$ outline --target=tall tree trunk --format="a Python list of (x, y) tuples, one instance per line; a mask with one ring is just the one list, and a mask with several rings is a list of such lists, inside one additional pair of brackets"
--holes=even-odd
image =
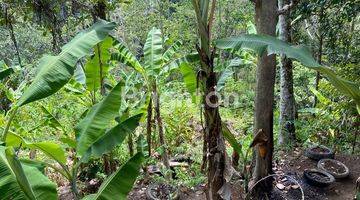
[[(324, 9), (323, 5), (320, 9), (319, 18), (319, 38), (319, 47), (317, 55), (317, 60), (319, 64), (322, 64), (323, 45), (323, 35), (322, 26), (324, 15)], [(318, 72), (316, 73), (315, 84), (315, 88), (317, 91), (319, 87), (319, 83), (321, 78), (320, 72)], [(316, 96), (314, 93), (314, 98), (313, 107), (315, 108), (317, 104), (317, 100), (318, 101)]]
[[(280, 77), (280, 119), (279, 121), (280, 125), (279, 140), (279, 144), (294, 144), (296, 141), (294, 119), (295, 121), (295, 113), (296, 111), (293, 84), (293, 68), (292, 61), (288, 58), (282, 54), (281, 58)], [(280, 30), (280, 38), (284, 41), (290, 43), (291, 41), (291, 23), (290, 12), (286, 12), (279, 16)], [(290, 0), (279, 0), (279, 9), (286, 5), (290, 4)]]
[(152, 143), (151, 137), (152, 129), (152, 107), (153, 109), (152, 104), (152, 95), (150, 95), (149, 103), (147, 109), (147, 125), (146, 129), (147, 133), (148, 152), (149, 156), (150, 157), (152, 153), (151, 151)]
[(153, 88), (154, 97), (153, 95), (155, 106), (155, 115), (157, 122), (159, 134), (159, 138), (160, 144), (161, 145), (163, 149), (162, 156), (163, 162), (166, 168), (168, 169), (170, 168), (169, 161), (166, 144), (165, 141), (164, 137), (163, 126), (160, 110), (160, 97), (158, 94), (156, 83), (154, 83)]
[[(267, 138), (265, 154), (260, 153), (260, 148), (258, 145), (255, 149), (254, 160), (255, 158), (255, 165), (253, 173), (253, 181), (258, 181), (262, 178), (272, 173), (273, 143), (273, 116), (274, 96), (274, 92), (276, 61), (275, 55), (268, 56), (266, 53), (259, 57), (257, 66), (256, 79), (256, 92), (255, 101), (254, 124), (254, 133), (258, 133), (261, 128)], [(255, 0), (255, 10), (256, 14), (255, 16), (257, 32), (260, 34), (266, 34), (271, 36), (275, 36), (277, 20), (277, 0)], [(271, 181), (266, 181), (261, 183), (263, 191), (272, 188)]]

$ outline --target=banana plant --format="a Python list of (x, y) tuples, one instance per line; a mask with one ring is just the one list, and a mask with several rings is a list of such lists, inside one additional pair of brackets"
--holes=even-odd
[(8, 147), (0, 146), (0, 191), (1, 193), (0, 200), (15, 199), (38, 200), (54, 200), (58, 199), (56, 189), (56, 185), (49, 180), (41, 171), (35, 167), (19, 161), (12, 147)]
[(246, 34), (241, 36), (222, 39), (216, 41), (216, 47), (220, 49), (229, 50), (233, 51), (243, 49), (249, 49), (254, 51), (260, 55), (267, 53), (268, 55), (273, 54), (284, 54), (289, 58), (294, 59), (298, 61), (304, 66), (311, 69), (315, 70), (325, 75), (330, 83), (343, 94), (353, 99), (357, 107), (358, 112), (360, 113), (360, 88), (359, 84), (351, 82), (340, 77), (329, 67), (321, 65), (313, 58), (310, 51), (306, 47), (302, 46), (293, 46), (272, 36), (264, 35), (250, 34)]
[[(168, 157), (165, 146), (162, 121), (160, 111), (160, 99), (159, 90), (160, 82), (169, 74), (175, 70), (180, 70), (180, 72), (184, 72), (189, 71), (189, 64), (198, 60), (198, 55), (182, 57), (178, 57), (177, 52), (181, 45), (181, 42), (177, 41), (172, 46), (165, 50), (163, 47), (163, 42), (160, 29), (152, 28), (148, 34), (144, 47), (144, 62), (142, 63), (138, 60), (136, 58), (123, 43), (119, 42), (116, 46), (117, 52), (112, 55), (112, 60), (122, 63), (131, 67), (141, 74), (144, 80), (149, 97), (147, 125), (147, 139), (149, 156), (151, 153), (151, 144), (152, 110), (155, 109), (155, 116), (159, 130), (159, 135), (161, 146), (165, 149), (162, 154), (164, 165), (169, 169)], [(194, 81), (190, 84), (187, 84), (188, 87), (197, 87)], [(196, 80), (193, 75), (193, 80)]]
[[(77, 68), (76, 67), (79, 60), (90, 53), (91, 49), (102, 41), (106, 39), (109, 33), (116, 25), (105, 21), (99, 21), (88, 30), (77, 35), (76, 37), (63, 47), (61, 53), (56, 56), (44, 56), (40, 61), (38, 73), (32, 83), (25, 91), (21, 97), (16, 103), (10, 115), (8, 122), (3, 131), (2, 144), (1, 149), (5, 149), (1, 155), (7, 155), (1, 157), (0, 164), (0, 173), (5, 173), (0, 179), (0, 190), (8, 190), (10, 198), (21, 199), (41, 199), (52, 196), (40, 190), (46, 188), (41, 186), (40, 182), (47, 183), (41, 178), (35, 178), (36, 173), (19, 163), (16, 155), (13, 151), (13, 147), (36, 149), (40, 151), (55, 162), (59, 164), (60, 168), (50, 163), (41, 162), (46, 166), (50, 167), (61, 174), (70, 181), (74, 193), (77, 199), (80, 196), (77, 190), (76, 184), (77, 174), (80, 164), (86, 162), (92, 157), (98, 157), (110, 151), (118, 145), (122, 143), (125, 137), (136, 129), (143, 114), (139, 112), (135, 115), (124, 117), (114, 126), (110, 128), (109, 127), (119, 115), (119, 111), (121, 103), (121, 92), (124, 86), (124, 82), (119, 82), (112, 88), (111, 92), (100, 101), (91, 107), (84, 117), (75, 128), (76, 139), (66, 138), (68, 144), (76, 149), (76, 153), (79, 158), (73, 166), (67, 166), (65, 152), (59, 144), (45, 141), (33, 143), (27, 141), (15, 133), (10, 128), (11, 122), (15, 116), (18, 108), (27, 104), (50, 96), (62, 88), (69, 82)], [(105, 181), (98, 194), (93, 199), (109, 199), (111, 195), (116, 195), (115, 198), (123, 198), (130, 190), (138, 174), (143, 155), (140, 151), (122, 167)], [(87, 83), (90, 88), (97, 88), (96, 81), (89, 79)], [(94, 52), (103, 55), (98, 49)], [(39, 187), (39, 195), (36, 193)], [(56, 194), (53, 199), (57, 199)], [(21, 198), (22, 193), (25, 198)], [(90, 69), (87, 73), (91, 74)], [(47, 113), (50, 117), (51, 113)], [(11, 178), (12, 182), (8, 182)]]
[(110, 31), (115, 28), (115, 23), (103, 21), (99, 21), (87, 30), (79, 34), (63, 47), (61, 52), (57, 56), (45, 55), (40, 60), (38, 68), (38, 72), (35, 78), (12, 109), (12, 112), (9, 117), (9, 121), (3, 132), (2, 140), (5, 140), (12, 121), (18, 108), (27, 104), (50, 96), (62, 88), (72, 77), (76, 68), (76, 65), (79, 60), (86, 55), (88, 55), (94, 46), (106, 38)]

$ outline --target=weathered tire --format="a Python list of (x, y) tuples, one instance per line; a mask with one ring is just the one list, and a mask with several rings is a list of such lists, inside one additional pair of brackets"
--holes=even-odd
[[(333, 150), (325, 146), (321, 145), (317, 145), (309, 148), (305, 151), (305, 156), (307, 156), (309, 158), (317, 161), (323, 159), (327, 158), (332, 159), (334, 158), (334, 154)], [(322, 153), (315, 152), (314, 149), (319, 147), (326, 150), (326, 152)]]
[[(349, 171), (348, 167), (344, 164), (337, 160), (331, 159), (322, 159), (318, 162), (317, 166), (319, 169), (324, 171), (332, 175), (333, 176), (335, 176), (333, 177), (337, 179), (346, 178), (348, 176), (350, 171)], [(338, 173), (331, 171), (327, 169), (326, 170), (323, 164), (324, 161), (333, 162), (345, 168), (345, 172), (343, 173)]]
[[(335, 178), (330, 174), (324, 171), (316, 169), (308, 169), (310, 170), (305, 170), (303, 173), (303, 175), (308, 184), (309, 184), (314, 186), (325, 187), (329, 185), (335, 181)], [(327, 177), (328, 177), (329, 180), (328, 181), (322, 180), (318, 180), (313, 178), (310, 174), (311, 173), (319, 173)]]
[[(150, 184), (146, 190), (146, 195), (147, 199), (154, 200), (160, 200), (159, 198), (153, 195), (152, 190), (159, 186), (159, 184), (155, 183), (154, 184)], [(178, 200), (180, 197), (178, 190), (176, 190), (172, 195), (171, 199), (174, 200)]]

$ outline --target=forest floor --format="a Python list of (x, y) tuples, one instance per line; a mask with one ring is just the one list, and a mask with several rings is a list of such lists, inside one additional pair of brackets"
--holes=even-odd
[[(322, 188), (308, 185), (303, 178), (303, 174), (304, 170), (309, 169), (316, 168), (317, 162), (304, 156), (303, 150), (297, 148), (292, 153), (281, 151), (277, 151), (274, 160), (274, 172), (281, 178), (277, 178), (274, 182), (274, 188), (270, 194), (268, 199), (273, 200), (280, 200), (284, 199), (289, 200), (301, 200), (301, 193), (298, 187), (294, 187), (295, 183), (290, 179), (295, 179), (301, 186), (305, 195), (305, 200), (353, 200), (355, 193), (356, 180), (360, 175), (360, 155), (335, 155), (335, 159), (345, 164), (350, 169), (350, 175), (346, 178), (342, 179), (338, 179), (328, 187)], [(206, 200), (205, 191), (205, 184), (202, 184), (192, 189), (184, 187), (179, 188), (179, 200)], [(147, 189), (149, 186), (149, 181), (141, 178), (134, 186), (132, 191), (127, 198), (130, 200), (151, 200), (147, 194)], [(245, 193), (243, 189), (243, 180), (237, 178), (231, 182), (230, 188), (231, 192), (231, 200), (241, 200), (245, 199)], [(62, 186), (60, 189), (60, 200), (72, 200), (73, 198), (69, 186)], [(278, 187), (277, 184), (284, 185), (284, 188)], [(291, 178), (284, 179), (284, 175)], [(92, 192), (96, 192), (96, 188), (94, 188)], [(286, 182), (288, 181), (293, 183), (287, 184)]]
[[(274, 172), (279, 175), (286, 175), (297, 181), (301, 186), (304, 192), (306, 200), (350, 200), (354, 199), (356, 182), (357, 178), (360, 177), (360, 156), (350, 155), (336, 155), (335, 159), (340, 161), (348, 167), (350, 171), (349, 177), (337, 180), (329, 186), (324, 188), (308, 185), (303, 178), (303, 171), (306, 169), (316, 168), (317, 162), (305, 157), (302, 150), (296, 149), (290, 154), (280, 151), (276, 155), (274, 166)], [(301, 200), (301, 193), (298, 187), (291, 188), (290, 186), (280, 189), (275, 185), (278, 183), (283, 183), (284, 179), (283, 177), (276, 180), (274, 184), (274, 189), (269, 196), (269, 199), (278, 200), (282, 199), (293, 200)], [(205, 192), (205, 185), (201, 185), (192, 190), (187, 188), (180, 188), (180, 200), (202, 200), (206, 199)], [(148, 199), (146, 193), (147, 184), (140, 180), (135, 186), (128, 199), (133, 200)], [(231, 200), (244, 200), (244, 195), (242, 181), (238, 179), (233, 181), (231, 185)]]

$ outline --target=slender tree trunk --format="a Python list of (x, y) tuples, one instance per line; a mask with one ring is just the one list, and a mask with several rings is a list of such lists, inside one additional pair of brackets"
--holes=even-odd
[(152, 129), (152, 95), (150, 95), (149, 103), (147, 109), (147, 125), (146, 129), (147, 133), (148, 152), (149, 156), (150, 157), (152, 153), (151, 151), (152, 143), (151, 137)]
[[(296, 142), (295, 131), (295, 126), (294, 122), (295, 118), (295, 109), (296, 111), (295, 102), (293, 84), (293, 68), (292, 61), (288, 58), (282, 54), (281, 58), (280, 77), (280, 120), (279, 144), (293, 144)], [(279, 16), (280, 30), (280, 36), (283, 41), (290, 43), (291, 41), (291, 23), (290, 12), (286, 12)], [(279, 9), (286, 5), (290, 4), (290, 0), (279, 0)]]
[(18, 60), (19, 65), (22, 66), (21, 58), (20, 56), (20, 52), (16, 38), (13, 27), (12, 22), (11, 16), (8, 15), (8, 10), (9, 9), (5, 8), (5, 23), (8, 27), (11, 39), (14, 45), (16, 52), (16, 53)]
[[(275, 55), (268, 56), (265, 52), (258, 60), (256, 76), (256, 92), (255, 101), (254, 124), (254, 133), (258, 133), (261, 128), (267, 137), (265, 154), (260, 153), (259, 146), (256, 147), (254, 157), (255, 161), (255, 165), (253, 173), (253, 181), (258, 181), (262, 178), (272, 173), (273, 143), (273, 116), (274, 96), (274, 92), (276, 61)], [(255, 0), (255, 10), (256, 14), (255, 16), (257, 32), (260, 34), (266, 34), (271, 36), (275, 36), (277, 20), (277, 0)], [(261, 184), (262, 191), (273, 188), (270, 181), (266, 181)]]
[[(323, 45), (323, 39), (322, 26), (324, 15), (324, 10), (323, 5), (320, 9), (319, 20), (320, 27), (319, 28), (319, 47), (317, 56), (317, 60), (319, 64), (322, 64)], [(319, 87), (319, 83), (321, 78), (320, 72), (318, 72), (316, 73), (315, 84), (315, 88), (317, 91)], [(316, 95), (314, 95), (314, 99), (313, 106), (315, 108), (317, 104), (318, 99), (317, 99)]]
[(157, 122), (159, 134), (159, 138), (160, 144), (161, 145), (163, 149), (162, 156), (163, 162), (166, 168), (168, 169), (170, 168), (169, 161), (166, 144), (165, 141), (164, 137), (163, 126), (160, 110), (160, 97), (158, 94), (156, 83), (154, 83), (153, 87), (155, 107), (155, 115)]

